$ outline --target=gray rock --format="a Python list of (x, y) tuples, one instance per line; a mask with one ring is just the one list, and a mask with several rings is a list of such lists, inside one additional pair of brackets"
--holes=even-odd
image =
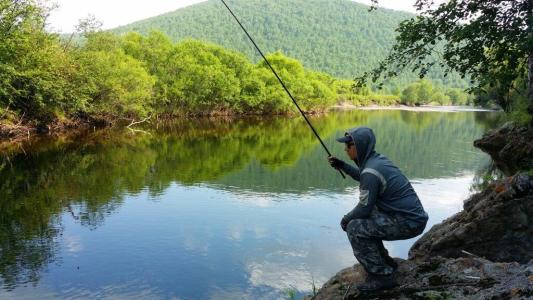
[(487, 132), (481, 139), (474, 141), (474, 145), (490, 155), (498, 168), (508, 176), (514, 175), (518, 171), (523, 170), (527, 171), (533, 169), (533, 127), (520, 127), (510, 122), (497, 129)]
[(309, 296), (305, 299), (446, 299), (529, 299), (533, 297), (533, 278), (528, 277), (528, 268), (533, 268), (533, 261), (526, 265), (521, 265), (517, 263), (495, 263), (484, 259), (472, 257), (451, 259), (436, 257), (423, 262), (396, 260), (399, 264), (397, 279), (399, 286), (391, 290), (373, 293), (363, 294), (356, 289), (356, 285), (364, 280), (365, 276), (362, 266), (358, 265), (343, 270), (330, 279), (314, 296)]
[(456, 258), (465, 256), (464, 251), (498, 262), (515, 262), (526, 263), (533, 258), (533, 186), (531, 177), (523, 173), (510, 178), (492, 183), (483, 191), (474, 195), (464, 203), (464, 210), (433, 227), (413, 245), (409, 253), (409, 258), (423, 260), (436, 256)]

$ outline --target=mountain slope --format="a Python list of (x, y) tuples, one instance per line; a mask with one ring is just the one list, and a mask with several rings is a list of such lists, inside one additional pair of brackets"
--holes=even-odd
[[(385, 9), (369, 12), (367, 6), (347, 0), (267, 0), (229, 0), (227, 2), (265, 53), (281, 50), (284, 54), (301, 60), (305, 67), (326, 72), (340, 78), (352, 78), (375, 66), (380, 59), (384, 58), (394, 41), (395, 29), (400, 22), (413, 16), (412, 14)], [(216, 43), (228, 48), (243, 52), (256, 61), (260, 58), (255, 50), (221, 2), (217, 0), (211, 0), (172, 12), (117, 28), (112, 31), (119, 33), (135, 31), (145, 34), (152, 30), (159, 30), (167, 34), (175, 41), (190, 37)], [(442, 70), (436, 69), (427, 76), (439, 85), (464, 87), (467, 83), (455, 74), (444, 78)], [(402, 86), (417, 79), (414, 74), (404, 74), (394, 81), (396, 85)], [(395, 84), (389, 84), (390, 88)]]

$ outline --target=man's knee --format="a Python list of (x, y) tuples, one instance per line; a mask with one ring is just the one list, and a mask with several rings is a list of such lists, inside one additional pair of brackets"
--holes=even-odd
[(362, 220), (360, 219), (353, 219), (348, 223), (347, 228), (347, 232), (355, 234), (359, 233), (362, 227)]

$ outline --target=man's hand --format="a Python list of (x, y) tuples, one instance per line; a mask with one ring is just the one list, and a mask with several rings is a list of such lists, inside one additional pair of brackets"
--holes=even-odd
[(346, 219), (346, 216), (344, 216), (341, 220), (340, 224), (342, 229), (342, 230), (346, 232), (346, 229), (348, 225), (349, 221), (349, 220)]
[(335, 157), (331, 156), (329, 158), (328, 156), (328, 161), (332, 167), (336, 169), (340, 169), (344, 164), (344, 161), (341, 160)]

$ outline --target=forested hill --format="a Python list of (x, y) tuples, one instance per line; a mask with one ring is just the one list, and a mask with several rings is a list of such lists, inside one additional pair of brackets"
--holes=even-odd
[[(229, 0), (228, 3), (250, 32), (264, 52), (272, 52), (280, 50), (285, 54), (302, 61), (305, 67), (329, 73), (337, 77), (351, 79), (374, 66), (380, 59), (384, 58), (394, 41), (396, 27), (401, 21), (414, 16), (408, 13), (384, 9), (368, 12), (368, 6), (347, 0)], [(188, 37), (212, 42), (245, 53), (256, 62), (259, 58), (253, 47), (221, 2), (217, 0), (211, 0), (137, 22), (112, 30), (119, 33), (135, 31), (145, 34), (154, 29), (167, 33), (175, 42)], [(464, 87), (467, 83), (455, 74), (444, 77), (440, 69), (436, 69), (427, 76), (435, 83), (447, 86)], [(404, 75), (395, 80), (396, 86), (401, 88), (418, 78), (415, 74)]]

